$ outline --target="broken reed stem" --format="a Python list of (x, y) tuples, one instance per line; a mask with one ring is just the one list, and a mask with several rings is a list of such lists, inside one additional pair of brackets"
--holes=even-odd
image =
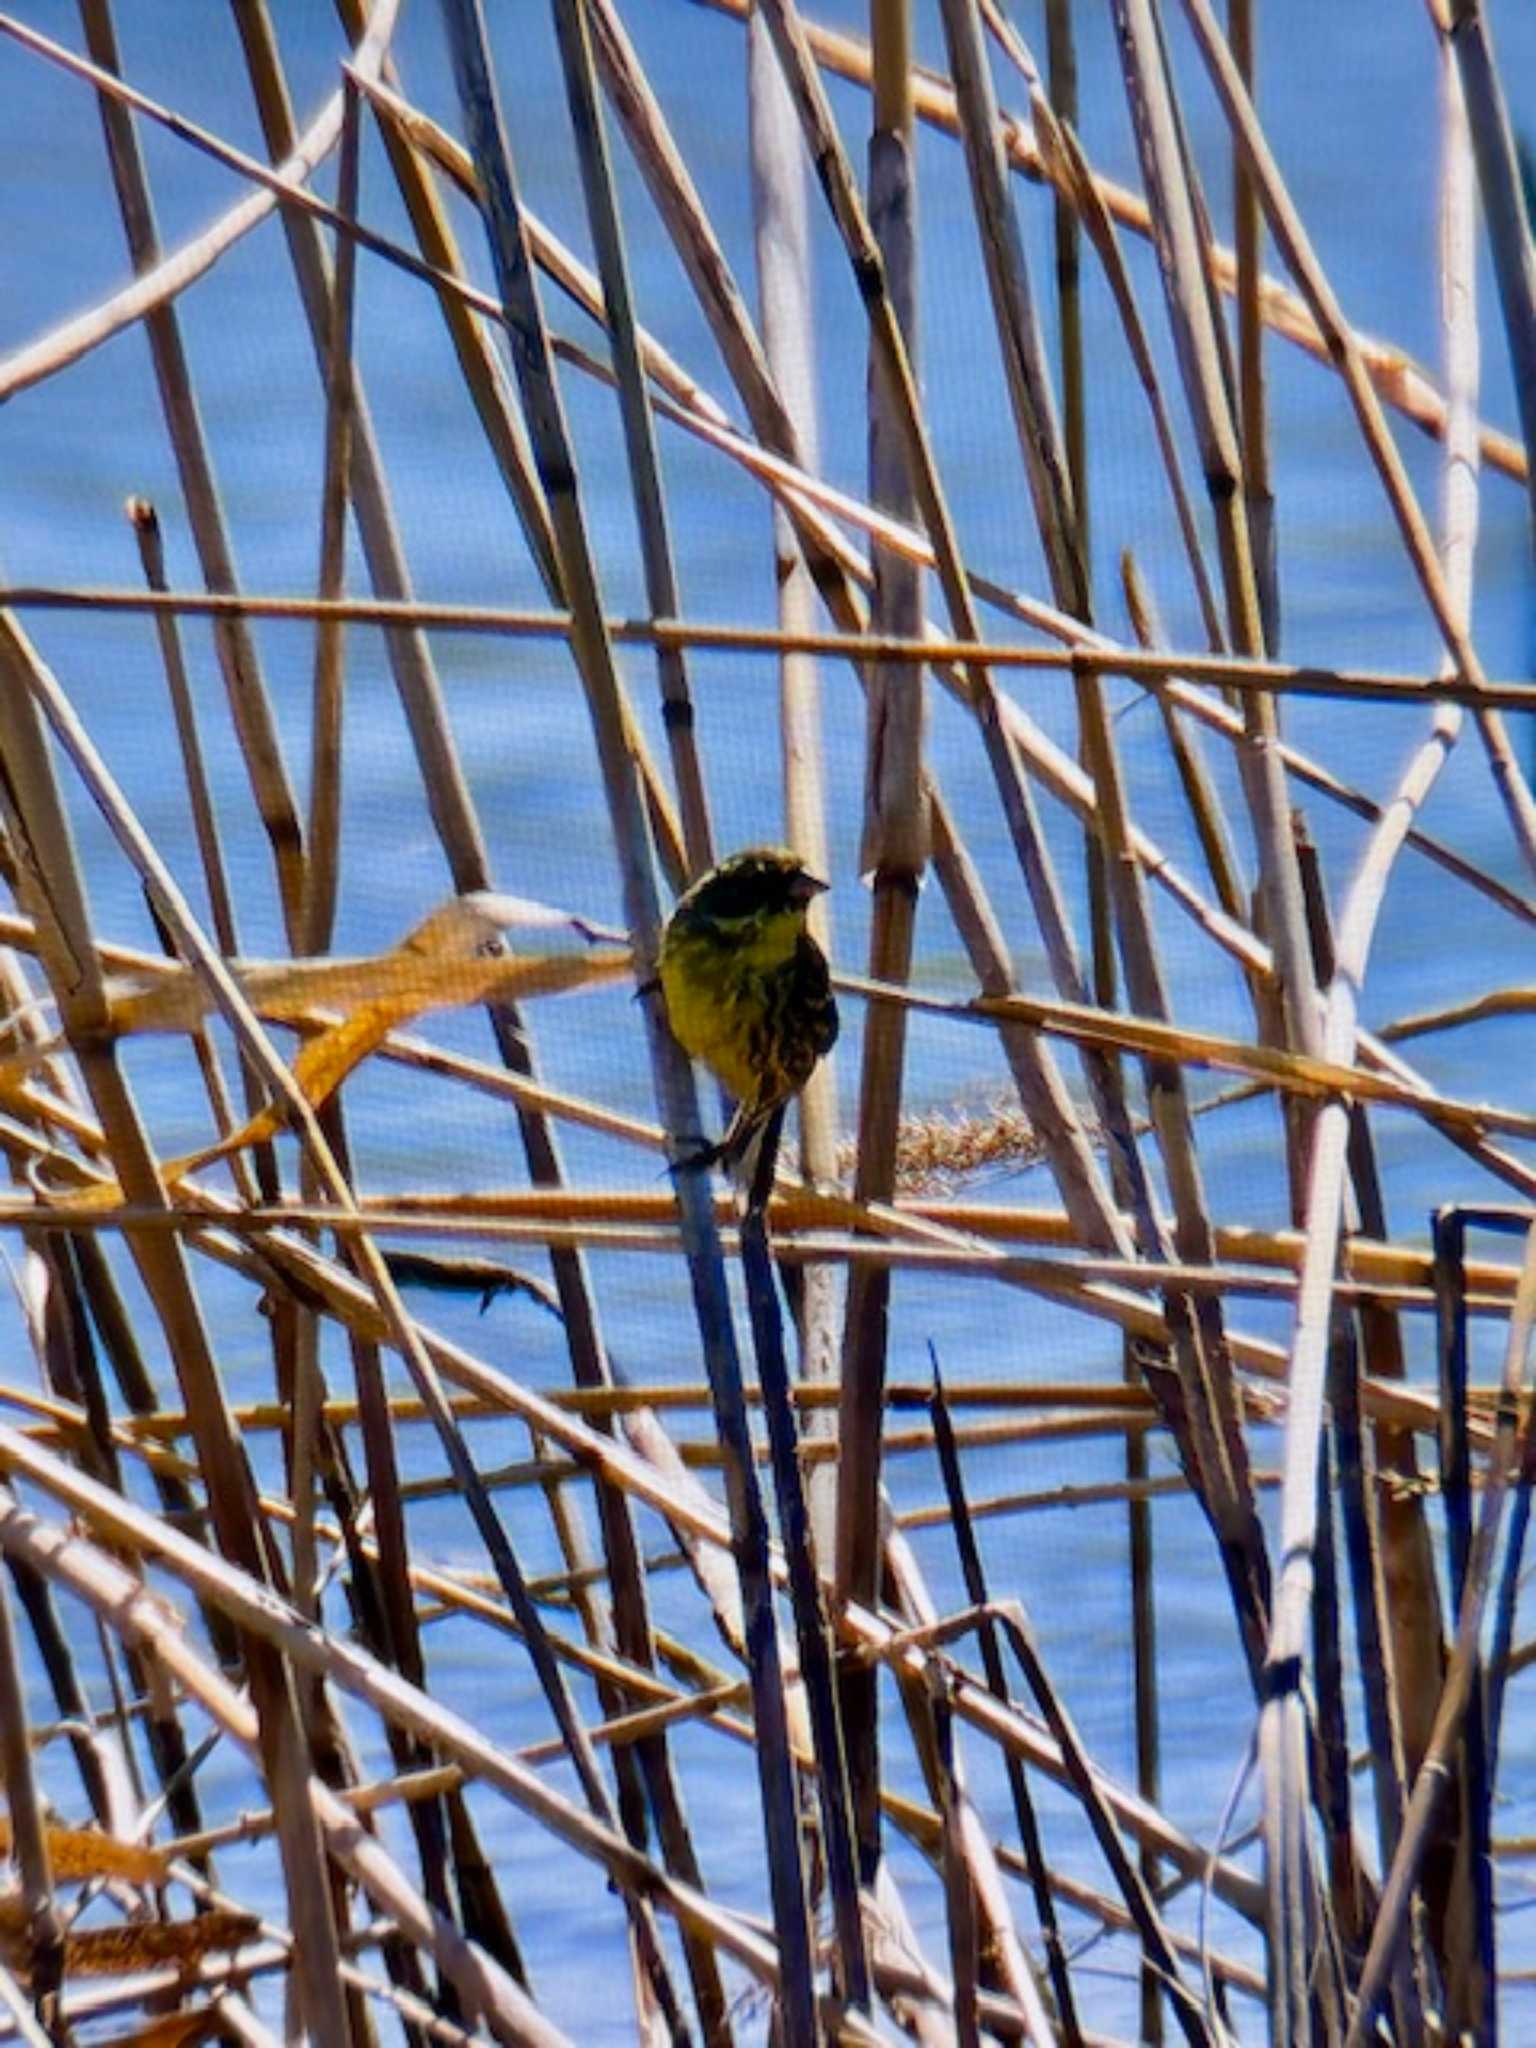
[[(1064, 1942), (1050, 1890), (1048, 1867), (1034, 1806), (1020, 1759), (1009, 1755), (1005, 1762), (1011, 1796), (1046, 1953), (1046, 1964), (1066, 2048), (1081, 2048), (1082, 2038)], [(990, 1597), (964, 1485), (961, 1461), (936, 1354), (931, 1409), (949, 1520), (960, 1558), (968, 1600), (979, 1610), (985, 1608)], [(979, 1624), (978, 1640), (988, 1687), (994, 1697), (1006, 1702), (1008, 1693), (995, 1626), (988, 1617)]]

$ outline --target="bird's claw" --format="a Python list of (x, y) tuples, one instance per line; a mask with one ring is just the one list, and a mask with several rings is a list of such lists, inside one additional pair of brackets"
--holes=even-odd
[(703, 1145), (674, 1162), (674, 1171), (707, 1171), (722, 1163), (726, 1155), (724, 1146), (718, 1142)]

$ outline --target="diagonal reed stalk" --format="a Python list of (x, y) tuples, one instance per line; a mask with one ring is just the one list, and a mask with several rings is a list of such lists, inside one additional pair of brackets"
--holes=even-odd
[[(1457, 673), (1474, 686), (1484, 678), (1463, 614), (1437, 562), (1433, 541), (1369, 380), (1358, 346), (1312, 248), (1267, 146), (1235, 65), (1205, 0), (1184, 0), (1185, 10), (1240, 149), (1251, 170), (1277, 246), (1307, 298), (1312, 315), (1337, 352), (1340, 368), (1366, 444), (1378, 472), (1410, 561)], [(1536, 873), (1536, 808), (1499, 713), (1480, 712), (1477, 722), (1495, 784), (1506, 811), (1514, 838), (1529, 868)]]
[[(945, 17), (994, 309), (1004, 345), (1016, 426), (1029, 465), (1038, 518), (1059, 540), (1047, 558), (1058, 604), (1089, 622), (1090, 606), (1080, 533), (1036, 332), (1021, 241), (1009, 201), (975, 0), (950, 0)], [(1169, 1294), (1166, 1304), (1183, 1382), (1181, 1452), (1221, 1542), (1254, 1657), (1262, 1634), (1267, 1593), (1267, 1566), (1248, 1487), (1219, 1309)], [(1167, 1016), (1169, 1007), (1151, 933), (1145, 890), (1130, 848), (1125, 792), (1099, 678), (1085, 669), (1076, 676), (1081, 743), (1097, 797), (1094, 831), (1101, 849), (1131, 1000), (1146, 1016)], [(1151, 1063), (1144, 1070), (1146, 1090), (1173, 1196), (1179, 1256), (1203, 1259), (1209, 1253), (1210, 1233), (1181, 1078), (1176, 1069)], [(1144, 1190), (1133, 1197), (1145, 1250), (1154, 1257), (1164, 1248)], [(1123, 1187), (1133, 1189), (1140, 1172), (1132, 1145), (1116, 1151)], [(1096, 1100), (1121, 1084), (1113, 1067), (1103, 1069)]]
[[(451, 867), (463, 888), (485, 887), (489, 878), (483, 836), (445, 714), (428, 644), (418, 629), (389, 634), (386, 645), (416, 747), (430, 806)], [(350, 413), (353, 498), (364, 552), (376, 590), (389, 598), (410, 598), (410, 583), (364, 396), (353, 379)], [(285, 220), (289, 249), (323, 379), (329, 383), (332, 343), (344, 318), (313, 221), (292, 215)], [(269, 147), (276, 158), (292, 143), (293, 124), (280, 58), (265, 8), (259, 5), (238, 8), (236, 17)], [(577, 1378), (600, 1384), (604, 1376), (601, 1341), (579, 1252), (555, 1251), (553, 1261)], [(524, 1143), (534, 1175), (547, 1182), (560, 1179), (560, 1162), (547, 1123), (536, 1111), (519, 1113)], [(461, 1465), (471, 1498), (513, 1584), (522, 1576), (461, 1446), (449, 1437), (450, 1457)], [(503, 1060), (515, 1070), (532, 1074), (532, 1057), (517, 1011), (500, 1005), (491, 1016)], [(376, 1487), (387, 1505), (394, 1490), (394, 1459), (376, 1427), (369, 1443)], [(396, 1610), (392, 1637), (410, 1669), (419, 1662), (414, 1620)], [(626, 1817), (638, 1831), (639, 1796), (627, 1754), (619, 1769)], [(560, 1704), (553, 1671), (546, 1666), (544, 1678), (569, 1741), (579, 1749), (579, 1729), (571, 1712)], [(622, 1606), (634, 1612), (633, 1577), (620, 1562), (613, 1573)], [(664, 1982), (660, 1958), (641, 1916), (636, 1925), (658, 1983)], [(583, 1766), (588, 1795), (602, 1809), (607, 1798), (591, 1760)], [(396, 1514), (393, 1550), (397, 1561), (405, 1557), (404, 1525)], [(363, 1375), (373, 1370), (365, 1352), (356, 1359)], [(623, 1531), (613, 1531), (615, 1546), (623, 1546)]]
[[(82, 1074), (124, 1174), (124, 1191), (151, 1208), (163, 1206), (165, 1195), (152, 1152), (118, 1062), (102, 1032), (105, 998), (90, 939), (90, 921), (74, 851), (32, 690), (48, 680), (19, 627), (0, 617), (0, 665), (7, 689), (0, 721), (0, 760), (6, 765), (6, 831), (25, 855), (30, 875), (47, 880), (27, 890), (60, 998), (61, 1022), (81, 1053)], [(279, 1656), (254, 1643), (245, 1647), (248, 1675), (260, 1714), (263, 1762), (278, 1813), (285, 1871), (295, 1911), (302, 1907), (311, 1941), (300, 1960), (300, 1995), (311, 2024), (344, 2043), (352, 2034), (338, 1989), (336, 1931), (315, 1828), (301, 1791), (307, 1767), (291, 1677)], [(173, 1354), (186, 1405), (194, 1420), (215, 1526), (222, 1549), (262, 1582), (267, 1574), (252, 1515), (250, 1475), (229, 1418), (207, 1334), (178, 1244), (149, 1233), (130, 1239), (139, 1273), (163, 1324), (174, 1336)]]
[[(478, 8), (468, 0), (444, 0), (444, 16), (457, 82), (487, 209), (486, 222), (503, 301), (514, 316), (514, 364), (550, 506), (563, 580), (573, 608), (572, 649), (584, 684), (610, 806), (627, 920), (642, 960), (653, 959), (658, 906), (611, 648), (606, 637), (570, 450), (540, 311)], [(689, 1236), (695, 1299), (722, 1432), (734, 1454), (728, 1477), (748, 1622), (759, 1758), (786, 2026), (808, 2040), (814, 2028), (814, 1995), (804, 1884), (796, 1826), (791, 1762), (783, 1734), (783, 1694), (767, 1573), (766, 1525), (748, 1457), (738, 1358), (729, 1323), (715, 1226), (697, 1169), (674, 1168), (674, 1180)], [(699, 1149), (691, 1082), (653, 994), (645, 1005), (655, 1083), (682, 1158)]]

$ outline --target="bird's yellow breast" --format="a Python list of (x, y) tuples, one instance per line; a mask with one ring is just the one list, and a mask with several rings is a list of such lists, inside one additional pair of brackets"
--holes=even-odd
[(672, 1033), (690, 1057), (704, 1061), (738, 1099), (751, 1096), (757, 1079), (751, 1062), (750, 1021), (742, 1001), (745, 994), (741, 971), (734, 961), (720, 958), (706, 943), (687, 941), (669, 948), (660, 963), (660, 976)]
[(713, 920), (701, 927), (679, 919), (666, 932), (658, 972), (673, 1034), (690, 1057), (704, 1061), (737, 1099), (751, 1101), (764, 1084), (762, 1027), (774, 975), (791, 964), (805, 923), (804, 910), (799, 906), (781, 913), (758, 913), (735, 920)]

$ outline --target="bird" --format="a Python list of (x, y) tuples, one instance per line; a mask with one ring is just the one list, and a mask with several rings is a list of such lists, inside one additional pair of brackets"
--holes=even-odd
[(703, 875), (679, 898), (662, 934), (658, 972), (671, 1031), (686, 1053), (705, 1064), (735, 1097), (737, 1105), (722, 1140), (689, 1163), (742, 1167), (761, 1132), (803, 1087), (838, 1036), (838, 1019), (826, 957), (807, 927), (807, 908), (828, 886), (788, 847), (753, 846), (733, 854)]

